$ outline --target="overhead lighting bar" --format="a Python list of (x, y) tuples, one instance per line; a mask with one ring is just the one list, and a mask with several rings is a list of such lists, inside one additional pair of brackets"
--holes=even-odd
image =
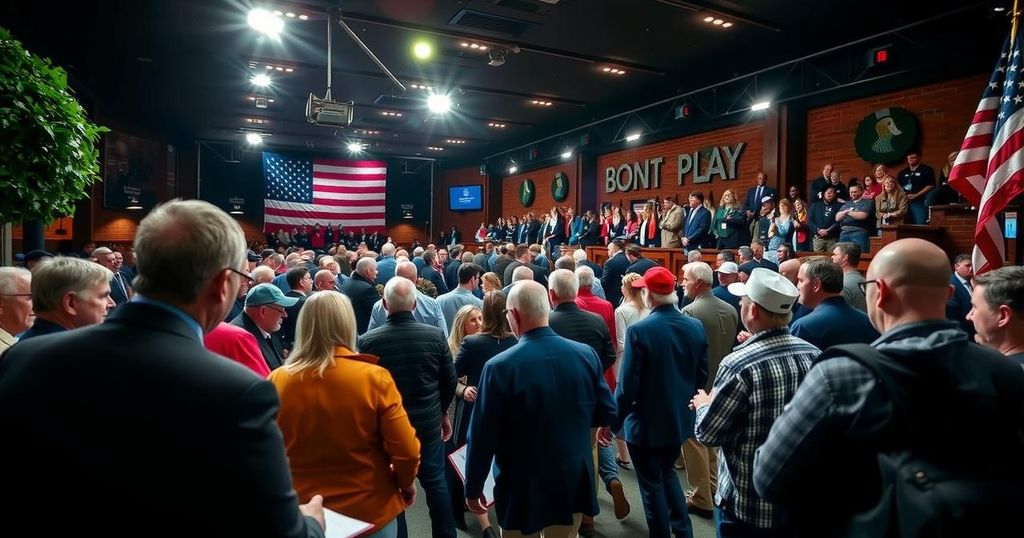
[(463, 41), (458, 44), (462, 48), (477, 51), (484, 51), (489, 50), (490, 46), (468, 41)]
[(380, 113), (384, 116), (393, 117), (402, 117), (403, 113), (399, 112), (387, 111), (383, 111)]
[(294, 73), (295, 68), (287, 65), (270, 63), (255, 61), (250, 61), (249, 64), (250, 69), (256, 69), (262, 66), (263, 69), (267, 71), (274, 71), (286, 73)]
[(380, 131), (376, 130), (358, 129), (353, 130), (356, 134), (360, 134), (370, 136), (379, 135)]
[(245, 122), (250, 124), (257, 125), (264, 125), (269, 124), (269, 120), (261, 118), (254, 118), (246, 117)]
[(446, 143), (453, 144), (465, 144), (466, 142), (465, 140), (455, 139), (446, 139)]
[(488, 126), (494, 128), (504, 129), (507, 125), (505, 123), (495, 122), (488, 122)]
[(623, 75), (627, 72), (624, 70), (613, 67), (609, 67), (607, 66), (602, 68), (602, 71), (609, 74), (618, 75)]
[(276, 99), (262, 96), (248, 96), (248, 100), (252, 101), (256, 101), (258, 99), (265, 99), (270, 103), (274, 103)]
[(410, 86), (411, 88), (416, 89), (427, 91), (432, 91), (434, 87), (420, 83), (411, 83)]
[(755, 103), (751, 106), (751, 111), (759, 111), (768, 109), (771, 105), (770, 101), (763, 101)]
[(530, 103), (537, 106), (542, 106), (547, 107), (552, 106), (553, 103), (551, 101), (532, 99)]
[(641, 137), (641, 133), (634, 133), (627, 135), (625, 139), (628, 142), (632, 142), (637, 140)]
[(732, 22), (714, 15), (708, 15), (703, 18), (703, 22), (722, 28), (729, 28), (735, 24)]
[(566, 160), (570, 159), (572, 156), (572, 151), (570, 150), (565, 150), (561, 155), (562, 158)]
[(427, 149), (433, 151), (442, 151), (445, 149), (442, 147), (432, 146), (428, 146)]

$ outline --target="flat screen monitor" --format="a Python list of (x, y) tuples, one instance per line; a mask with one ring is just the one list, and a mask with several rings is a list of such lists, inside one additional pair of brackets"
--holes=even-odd
[(482, 185), (449, 186), (449, 209), (452, 211), (477, 211), (482, 210)]

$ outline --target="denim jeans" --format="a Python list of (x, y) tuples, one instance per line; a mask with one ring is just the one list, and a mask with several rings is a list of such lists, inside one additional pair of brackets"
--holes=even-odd
[(860, 229), (846, 229), (841, 232), (839, 239), (840, 242), (852, 242), (856, 244), (860, 247), (862, 253), (868, 253), (870, 249), (870, 242), (869, 235), (866, 230)]
[[(444, 473), (446, 459), (443, 448), (444, 445), (438, 433), (431, 441), (421, 440), (421, 461), (417, 477), (428, 507), (429, 515), (431, 520), (432, 538), (456, 538), (455, 521)], [(404, 512), (397, 518), (398, 528), (398, 536), (402, 538), (409, 537)]]
[(618, 480), (618, 466), (616, 460), (616, 449), (613, 441), (611, 445), (606, 447), (598, 445), (598, 475), (607, 488), (612, 480)]
[(692, 538), (693, 533), (682, 488), (673, 466), (680, 452), (679, 445), (663, 447), (649, 447), (627, 443), (640, 489), (650, 538), (667, 538), (671, 535), (677, 538)]
[(765, 529), (756, 527), (748, 524), (737, 519), (726, 510), (720, 507), (714, 507), (714, 521), (716, 529), (716, 534), (718, 538), (788, 538), (794, 536), (792, 532), (784, 529)]
[[(398, 517), (384, 526), (374, 533), (367, 536), (364, 538), (397, 538), (398, 534)], [(404, 511), (403, 513), (400, 517), (404, 517)]]

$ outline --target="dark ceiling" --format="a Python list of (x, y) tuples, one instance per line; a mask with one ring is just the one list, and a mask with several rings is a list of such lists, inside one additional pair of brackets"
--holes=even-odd
[[(80, 94), (105, 117), (184, 141), (202, 140), (241, 144), (246, 128), (265, 132), (268, 147), (335, 152), (350, 140), (365, 141), (372, 153), (469, 160), (654, 101), (964, 7), (964, 1), (740, 0), (371, 0), (259, 3), (209, 0), (109, 1), (81, 0), (58, 7), (46, 2), (6, 2), (0, 9), (0, 26), (5, 26), (31, 50), (67, 68)], [(396, 87), (337, 24), (333, 25), (333, 99), (355, 102), (355, 120), (349, 128), (337, 129), (307, 124), (303, 113), (309, 93), (325, 94), (327, 67), (327, 10), (332, 7), (409, 90)], [(950, 44), (1006, 26), (992, 12), (991, 1), (945, 18)], [(254, 6), (309, 16), (307, 21), (285, 16), (285, 30), (279, 42), (259, 35), (246, 24), (247, 11)], [(425, 108), (426, 92), (410, 87), (422, 83), (450, 94), (457, 108), (444, 119), (431, 119)], [(436, 50), (434, 60), (414, 61), (409, 49), (419, 38), (432, 42)], [(488, 52), (461, 45), (465, 41), (508, 52), (501, 67), (488, 66)], [(271, 88), (257, 91), (249, 82), (250, 74), (264, 71), (275, 75)], [(269, 108), (259, 110), (249, 97), (272, 97)], [(727, 29), (703, 21), (707, 16), (734, 23)], [(623, 69), (624, 75), (608, 74), (603, 68)], [(294, 71), (265, 70), (267, 64)], [(982, 57), (980, 63), (989, 66), (995, 58)], [(549, 106), (533, 105), (534, 100), (551, 101)]]

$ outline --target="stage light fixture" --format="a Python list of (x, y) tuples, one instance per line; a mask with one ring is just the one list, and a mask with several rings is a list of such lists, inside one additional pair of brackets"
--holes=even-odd
[(265, 35), (272, 37), (278, 37), (284, 27), (284, 21), (278, 16), (264, 9), (256, 8), (249, 11), (247, 18), (247, 22), (252, 28)]
[(565, 160), (569, 160), (572, 156), (572, 151), (570, 150), (565, 150), (561, 155), (561, 157)]
[(357, 154), (362, 152), (364, 148), (363, 144), (359, 142), (351, 142), (346, 145), (347, 149), (350, 153)]
[(424, 41), (420, 41), (415, 43), (412, 50), (414, 57), (420, 60), (426, 60), (430, 58), (433, 54), (433, 48), (431, 44)]
[(427, 102), (428, 110), (432, 113), (440, 115), (445, 114), (451, 110), (451, 100), (447, 95), (439, 94), (433, 94), (428, 97)]
[(255, 146), (262, 144), (262, 137), (259, 133), (250, 132), (245, 135), (245, 138), (248, 144)]
[(627, 135), (625, 139), (628, 142), (632, 142), (637, 140), (641, 137), (641, 133), (634, 133)]
[(751, 106), (751, 111), (759, 111), (768, 109), (771, 105), (770, 101), (763, 101), (755, 103)]
[(250, 78), (250, 82), (256, 86), (261, 87), (267, 87), (272, 83), (272, 79), (267, 75), (262, 73), (254, 75)]

